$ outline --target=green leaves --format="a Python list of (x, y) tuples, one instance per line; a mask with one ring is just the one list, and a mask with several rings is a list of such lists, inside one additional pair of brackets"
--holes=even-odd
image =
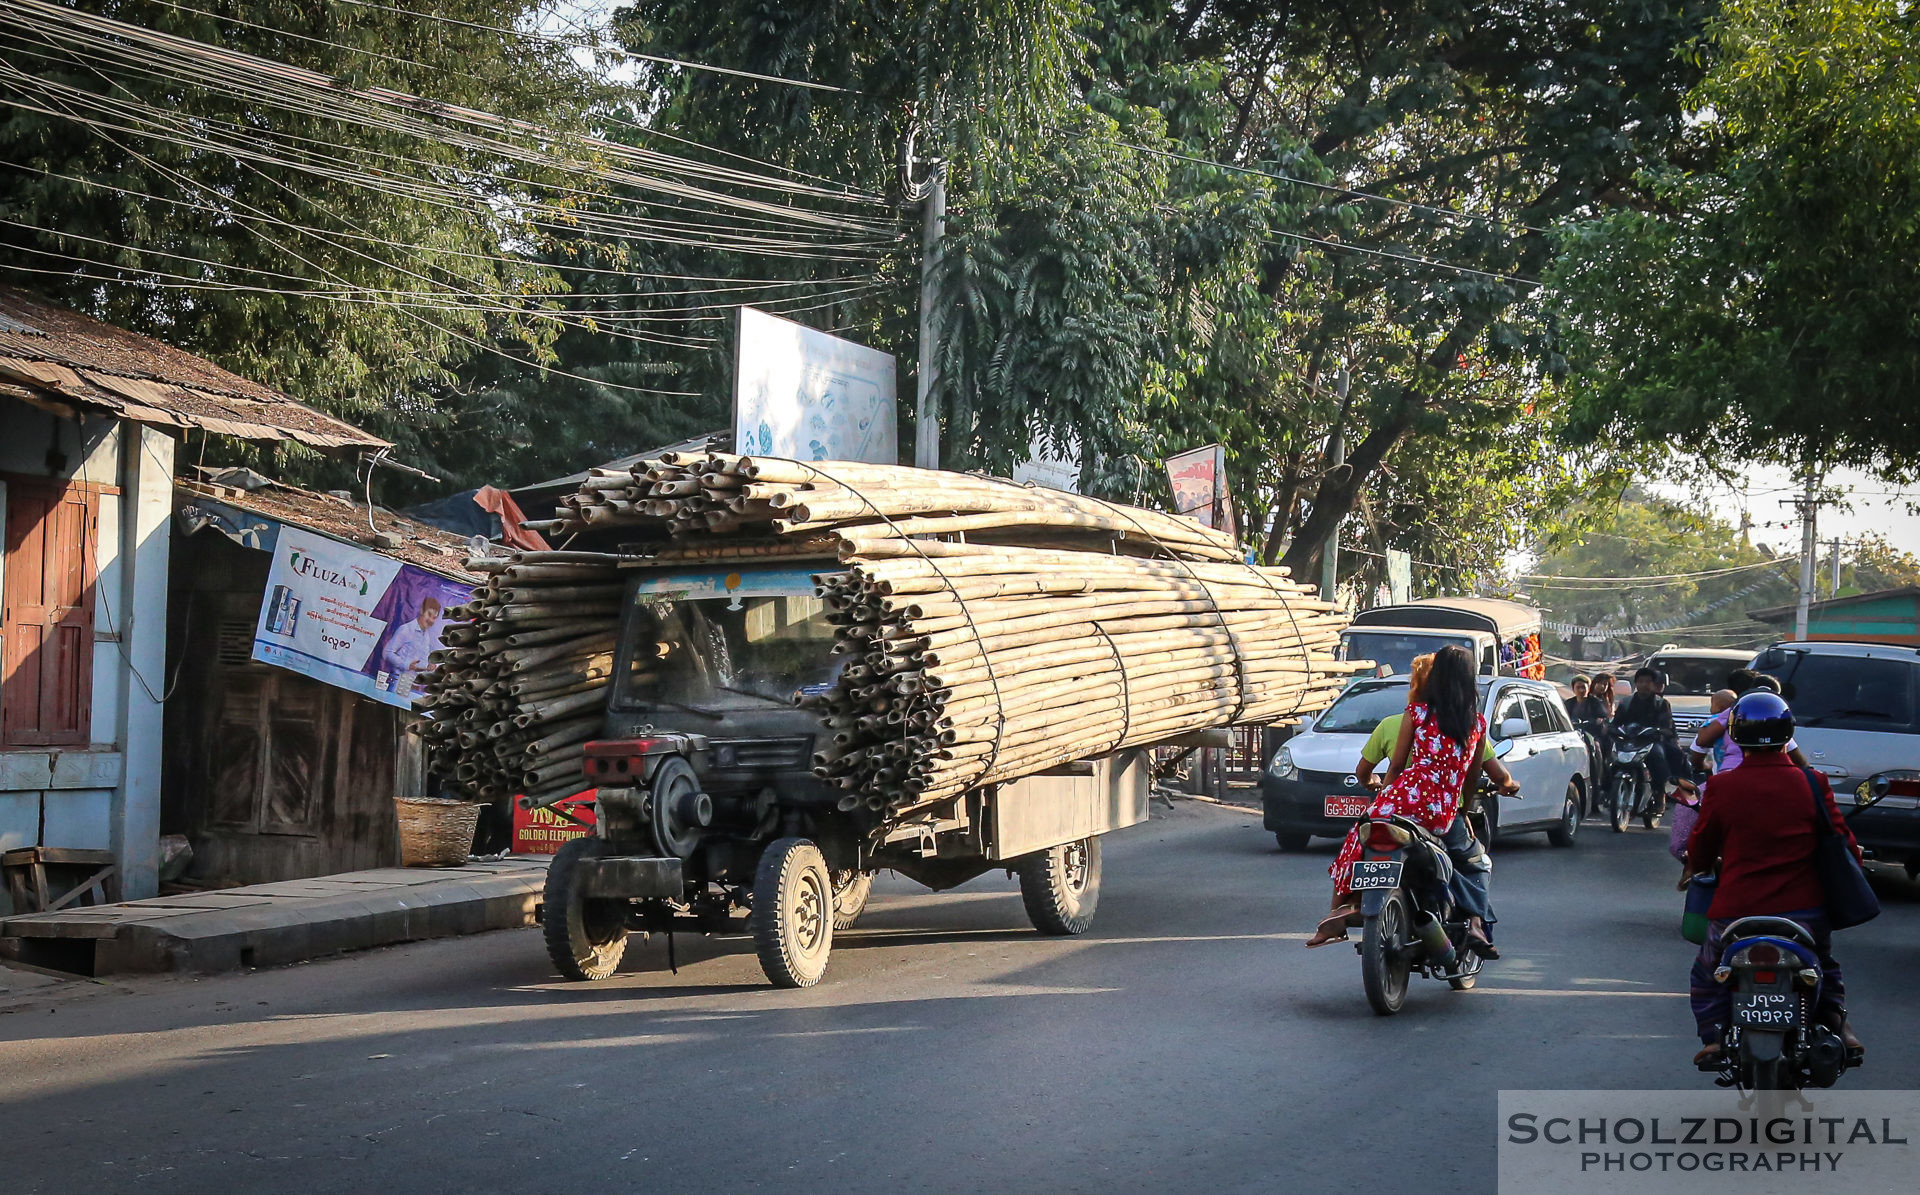
[(1678, 439), (1729, 460), (1759, 455), (1896, 469), (1920, 463), (1920, 426), (1908, 416), (1920, 396), (1920, 278), (1911, 267), (1920, 254), (1920, 41), (1910, 4), (1854, 0), (1785, 6), (1742, 1), (1726, 5), (1707, 42), (1712, 69), (1691, 99), (1702, 118), (1693, 133), (1692, 168), (1645, 176), (1646, 208), (1570, 229), (1556, 282), (1579, 439), (1642, 436)]

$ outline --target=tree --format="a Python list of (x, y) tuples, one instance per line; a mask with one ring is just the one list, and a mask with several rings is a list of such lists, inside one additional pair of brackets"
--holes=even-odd
[(1555, 278), (1555, 311), (1564, 328), (1576, 436), (1690, 443), (1732, 462), (1767, 455), (1903, 471), (1920, 464), (1920, 427), (1908, 414), (1920, 400), (1920, 338), (1913, 333), (1920, 286), (1912, 266), (1920, 252), (1920, 107), (1920, 10), (1895, 0), (1834, 0), (1789, 4), (1731, 0), (1695, 52), (1712, 67), (1687, 102), (1696, 119), (1681, 164), (1644, 175), (1642, 205), (1572, 228)]
[[(1607, 630), (1601, 650), (1613, 655), (1650, 651), (1668, 642), (1715, 647), (1754, 647), (1775, 638), (1777, 630), (1744, 617), (1747, 611), (1793, 599), (1798, 577), (1797, 557), (1775, 557), (1747, 542), (1736, 528), (1722, 520), (1631, 489), (1617, 502), (1586, 502), (1575, 517), (1583, 526), (1547, 541), (1533, 575), (1521, 579), (1520, 594), (1543, 607), (1551, 623)], [(1555, 649), (1580, 659), (1591, 636), (1580, 632), (1555, 635)]]
[[(421, 403), (424, 387), (452, 382), (451, 365), (494, 344), (537, 356), (551, 339), (555, 274), (513, 251), (533, 231), (526, 200), (565, 177), (456, 135), (422, 136), (406, 122), (438, 120), (440, 110), (361, 99), (370, 88), (388, 88), (563, 129), (576, 126), (595, 89), (561, 46), (487, 31), (526, 22), (538, 6), (521, 0), (446, 0), (424, 17), (373, 4), (227, 0), (217, 14), (153, 0), (76, 0), (72, 15), (26, 27), (7, 16), (9, 92), (0, 122), (0, 266), (7, 274), (114, 323), (156, 336), (382, 432), (405, 433), (433, 416)], [(328, 81), (310, 88), (247, 70), (224, 70), (126, 29), (102, 32), (84, 24), (90, 14), (319, 72)], [(495, 128), (492, 144), (541, 144), (564, 155), (551, 138)]]

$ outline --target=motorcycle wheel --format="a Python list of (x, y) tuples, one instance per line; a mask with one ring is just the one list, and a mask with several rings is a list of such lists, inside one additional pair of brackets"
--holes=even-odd
[(1369, 1004), (1377, 1015), (1386, 1016), (1396, 1014), (1403, 1006), (1407, 991), (1411, 965), (1409, 937), (1411, 922), (1405, 895), (1396, 889), (1389, 894), (1378, 915), (1366, 919), (1363, 931), (1362, 950), (1363, 982)]
[(1614, 832), (1623, 834), (1631, 809), (1631, 794), (1633, 790), (1633, 780), (1625, 773), (1616, 776), (1609, 790), (1609, 821)]

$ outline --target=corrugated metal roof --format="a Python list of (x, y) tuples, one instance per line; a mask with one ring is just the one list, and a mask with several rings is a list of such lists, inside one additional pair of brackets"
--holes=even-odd
[(400, 541), (395, 548), (375, 546), (368, 527), (367, 506), (354, 501), (278, 483), (251, 490), (178, 480), (175, 487), (177, 508), (197, 503), (216, 503), (347, 542), (376, 553), (470, 583), (481, 579), (465, 567), (470, 551), (469, 538), (379, 509), (374, 524)]
[(177, 348), (115, 327), (13, 287), (0, 286), (0, 392), (100, 411), (144, 423), (188, 427), (254, 440), (290, 439), (317, 448), (382, 447), (388, 442)]

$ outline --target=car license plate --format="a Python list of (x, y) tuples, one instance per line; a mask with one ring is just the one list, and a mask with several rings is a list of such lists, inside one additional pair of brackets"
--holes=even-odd
[(1404, 864), (1399, 860), (1357, 860), (1351, 865), (1350, 889), (1354, 891), (1385, 890), (1399, 888)]
[(1329, 818), (1354, 819), (1364, 816), (1371, 803), (1370, 797), (1358, 796), (1329, 796), (1324, 799), (1324, 815)]
[(1802, 1001), (1798, 993), (1736, 992), (1733, 996), (1734, 1023), (1742, 1026), (1772, 1029), (1798, 1028), (1801, 1024)]

